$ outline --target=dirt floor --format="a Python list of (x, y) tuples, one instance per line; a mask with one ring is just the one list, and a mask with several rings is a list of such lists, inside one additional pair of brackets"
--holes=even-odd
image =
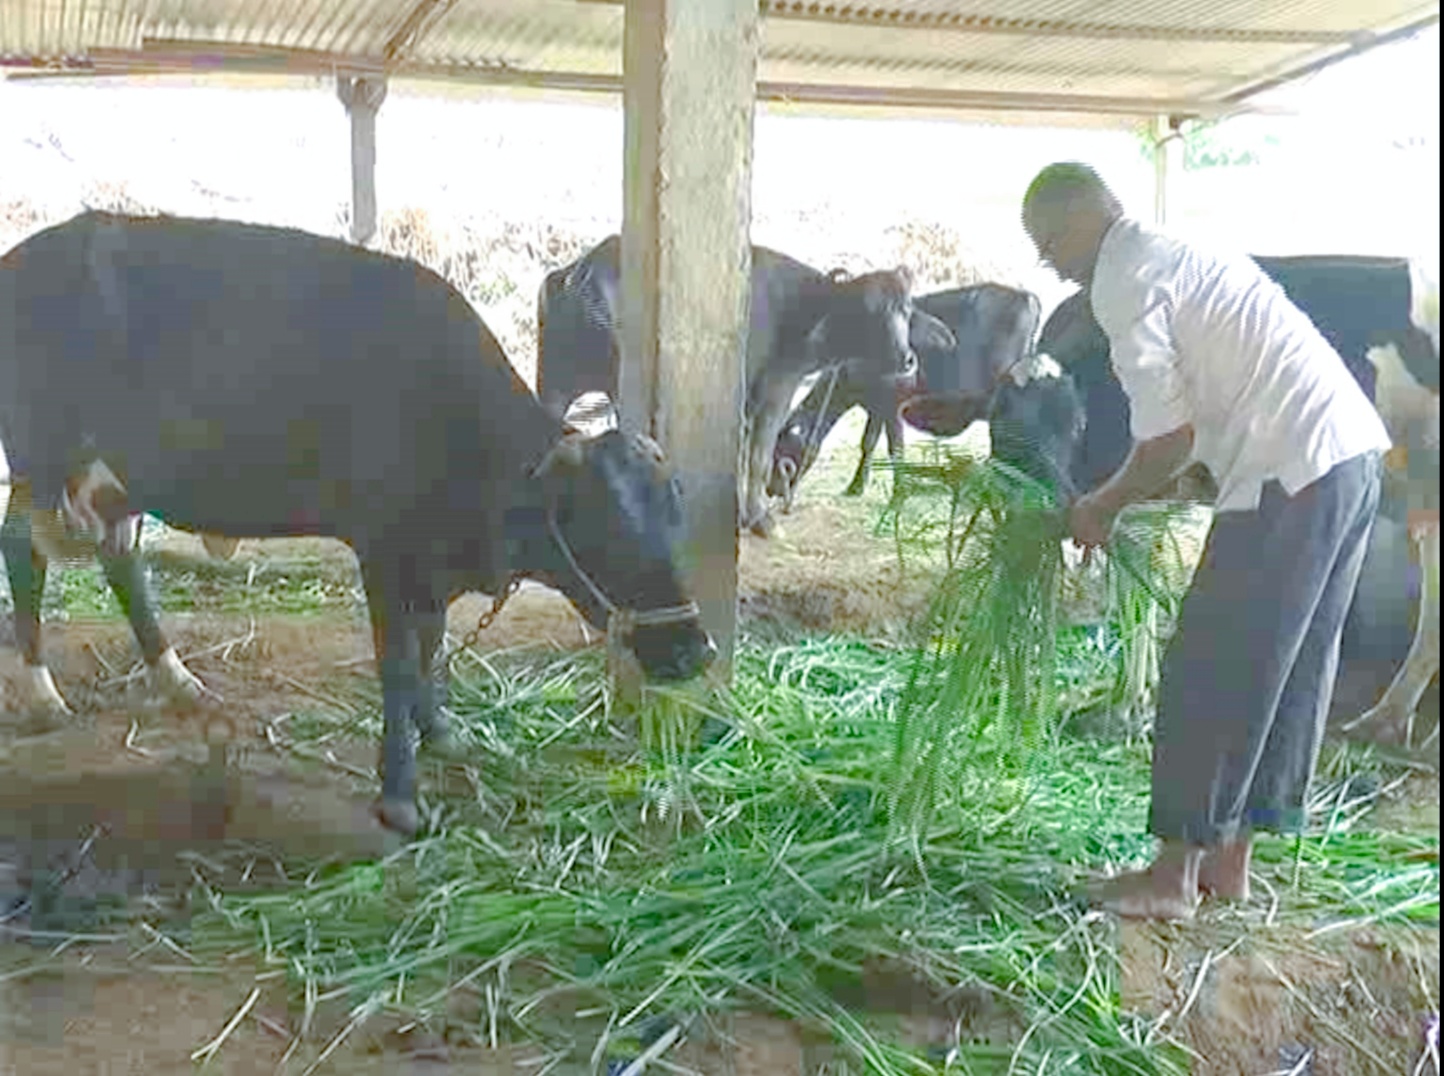
[[(0, 933), (0, 1032), (0, 1074), (195, 1072), (206, 1044), (225, 1034), (209, 1071), (302, 1073), (326, 1054), (325, 1071), (355, 1073), (538, 1073), (547, 1063), (524, 1047), (453, 1040), (375, 1020), (347, 1035), (347, 1013), (326, 1009), (298, 1041), (298, 1015), (285, 1007), (281, 972), (258, 980), (255, 966), (201, 973), (177, 936), (120, 937), (98, 909), (103, 895), (165, 903), (202, 860), (233, 863), (238, 845), (250, 848), (247, 871), (265, 873), (267, 858), (372, 859), (394, 845), (370, 820), (377, 744), (334, 742), (324, 757), (302, 758), (286, 748), (286, 721), (305, 707), (342, 706), (375, 689), (369, 632), (359, 606), (346, 615), (166, 615), (165, 627), (187, 663), (225, 701), (199, 715), (178, 714), (153, 706), (139, 682), (117, 683), (133, 666), (136, 651), (124, 621), (76, 620), (46, 630), (46, 657), (78, 716), (66, 729), (31, 736), (16, 715), (21, 663), (11, 644), (0, 648), (7, 718), (0, 721)], [(1123, 996), (1143, 1013), (1168, 1013), (1200, 1055), (1195, 1073), (1339, 1073), (1339, 1037), (1360, 1039), (1351, 1055), (1377, 1057), (1379, 1072), (1408, 1072), (1420, 1050), (1424, 1014), (1438, 1011), (1438, 945), (1368, 926), (1334, 933), (1325, 943), (1258, 928), (1255, 910), (1193, 929), (1124, 928), (1120, 938)], [(770, 541), (742, 540), (743, 615), (754, 625), (882, 632), (927, 600), (926, 582), (903, 581), (886, 541), (838, 539), (865, 527), (887, 494), (877, 481), (862, 502), (838, 496), (854, 458), (849, 437), (836, 465), (818, 476)], [(785, 1021), (743, 1014), (727, 1028), (693, 1030), (670, 1071), (744, 1074), (829, 1072), (817, 1039)], [(480, 639), (483, 649), (600, 645), (563, 598), (528, 586)], [(90, 894), (91, 938), (62, 945), (45, 936), (46, 914), (77, 930), (64, 907), (14, 909), (42, 874)], [(351, 554), (337, 543), (244, 543), (236, 556), (241, 564), (317, 552), (344, 572)], [(958, 1015), (924, 997), (893, 1006), (921, 1043)], [(1438, 826), (1437, 776), (1429, 774), (1401, 798), (1412, 822)], [(489, 603), (473, 595), (451, 607), (448, 630), (464, 636)], [(197, 538), (172, 534), (175, 554), (205, 558)], [(77, 847), (92, 853), (76, 866)]]

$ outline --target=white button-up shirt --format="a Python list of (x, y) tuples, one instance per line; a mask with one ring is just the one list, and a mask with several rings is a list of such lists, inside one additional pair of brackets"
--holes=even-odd
[(1391, 441), (1375, 408), (1331, 345), (1309, 319), (1249, 257), (1210, 253), (1125, 218), (1112, 225), (1100, 245), (1090, 296), (1095, 318), (1110, 340), (1113, 367), (1130, 401), (1132, 438), (1149, 441), (1191, 423), (1194, 430), (1193, 457), (1207, 466), (1220, 490), (1215, 507), (1220, 511), (1256, 509), (1264, 483), (1275, 478), (1291, 496), (1343, 462), (1371, 450), (1387, 451)]

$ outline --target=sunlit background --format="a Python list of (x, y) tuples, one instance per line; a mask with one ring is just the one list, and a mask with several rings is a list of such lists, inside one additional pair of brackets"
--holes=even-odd
[[(60, 217), (109, 192), (170, 213), (230, 216), (341, 234), (349, 191), (348, 123), (333, 89), (318, 80), (306, 88), (236, 89), (172, 81), (164, 85), (0, 83), (0, 204), (30, 203), (50, 218)], [(1439, 244), (1439, 36), (1436, 29), (1335, 66), (1261, 100), (1277, 112), (1233, 118), (1194, 137), (1185, 167), (1172, 176), (1170, 227), (1258, 253), (1358, 253), (1414, 256), (1437, 272)], [(1127, 132), (972, 124), (907, 118), (821, 118), (774, 114), (763, 108), (756, 123), (753, 240), (819, 263), (857, 265), (898, 249), (899, 228), (932, 227), (951, 231), (981, 272), (1037, 289), (1047, 311), (1067, 290), (1036, 264), (1018, 223), (1017, 201), (1031, 173), (1052, 159), (1084, 159), (1102, 170), (1138, 216), (1152, 215), (1153, 171), (1142, 136)], [(377, 187), (381, 212), (422, 208), (442, 232), (448, 220), (479, 220), (494, 230), (530, 221), (596, 240), (621, 225), (621, 102), (608, 99), (555, 103), (393, 89), (379, 114)], [(493, 298), (513, 320), (530, 317), (543, 266), (540, 261)], [(509, 338), (503, 325), (503, 341), (525, 351), (525, 332)]]

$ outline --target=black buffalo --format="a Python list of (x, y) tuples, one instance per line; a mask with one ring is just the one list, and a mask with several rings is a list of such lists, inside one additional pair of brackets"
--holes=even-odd
[(790, 500), (799, 481), (814, 461), (817, 449), (835, 423), (854, 406), (864, 406), (868, 416), (856, 472), (844, 493), (857, 496), (865, 488), (869, 462), (880, 433), (886, 430), (890, 457), (900, 459), (903, 448), (903, 406), (910, 397), (923, 394), (955, 396), (971, 401), (977, 411), (955, 418), (962, 428), (986, 414), (995, 384), (1027, 355), (1038, 326), (1040, 309), (1037, 297), (1030, 292), (990, 282), (918, 296), (915, 311), (936, 317), (953, 332), (952, 346), (919, 347), (916, 376), (881, 376), (847, 365), (821, 375), (801, 403), (787, 419), (775, 449), (770, 492)]
[[(916, 364), (915, 351), (952, 345), (952, 335), (940, 320), (913, 309), (910, 275), (905, 270), (874, 272), (851, 277), (838, 273), (825, 274), (781, 253), (755, 245), (752, 249), (750, 320), (747, 344), (745, 414), (747, 434), (740, 508), (740, 525), (763, 535), (771, 528), (766, 498), (777, 437), (800, 383), (810, 372), (845, 362), (861, 378), (874, 380), (910, 374)], [(617, 329), (620, 237), (612, 235), (572, 264), (547, 274), (539, 293), (538, 393), (551, 412), (558, 415), (581, 394), (600, 391), (617, 400), (618, 354)]]
[[(1405, 259), (1342, 256), (1254, 257), (1255, 261), (1305, 313), (1334, 348), (1371, 400), (1375, 398), (1375, 370), (1366, 353), (1372, 348), (1393, 344), (1410, 372), (1420, 383), (1436, 392), (1439, 386), (1439, 356), (1428, 334), (1412, 321), (1413, 277)], [(1125, 392), (1112, 370), (1108, 340), (1094, 319), (1085, 292), (1077, 292), (1065, 299), (1047, 320), (1040, 335), (1038, 350), (1051, 356), (1074, 378), (1088, 418), (1075, 463), (1075, 479), (1082, 490), (1093, 489), (1120, 467), (1131, 448), (1130, 409)]]
[(407, 832), (415, 829), (413, 728), (431, 742), (444, 735), (431, 668), (450, 601), (467, 590), (501, 596), (525, 575), (559, 587), (594, 625), (626, 631), (644, 671), (657, 678), (684, 678), (700, 672), (715, 652), (680, 584), (674, 554), (682, 518), (679, 496), (654, 445), (616, 432), (585, 440), (549, 415), (513, 370), (491, 332), (452, 285), (421, 265), (296, 231), (226, 222), (88, 213), (29, 237), (0, 260), (0, 435), (8, 451), (14, 489), (0, 539), (16, 610), (16, 635), (36, 688), (50, 704), (65, 707), (41, 659), (38, 615), (47, 562), (31, 524), (63, 514), (94, 537), (104, 570), (154, 674), (185, 693), (200, 690), (159, 630), (130, 530), (138, 512), (152, 513), (177, 528), (238, 538), (300, 535), (335, 536), (355, 550), (367, 596), (384, 698), (383, 795), (377, 814), (385, 825)]

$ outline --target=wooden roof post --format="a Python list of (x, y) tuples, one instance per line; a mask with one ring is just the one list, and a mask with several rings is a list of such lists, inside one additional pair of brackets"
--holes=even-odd
[(337, 75), (338, 95), (349, 116), (351, 128), (351, 170), (352, 174), (351, 241), (360, 246), (367, 245), (375, 234), (377, 221), (377, 205), (375, 181), (376, 144), (375, 135), (376, 115), (386, 95), (387, 85), (383, 78)]
[(718, 673), (729, 676), (736, 622), (738, 482), (750, 289), (751, 166), (758, 45), (758, 0), (626, 0), (624, 43), (624, 213), (622, 233), (621, 360), (618, 408), (623, 425), (655, 436), (682, 481), (689, 530), (684, 559), (704, 624), (719, 647)]

